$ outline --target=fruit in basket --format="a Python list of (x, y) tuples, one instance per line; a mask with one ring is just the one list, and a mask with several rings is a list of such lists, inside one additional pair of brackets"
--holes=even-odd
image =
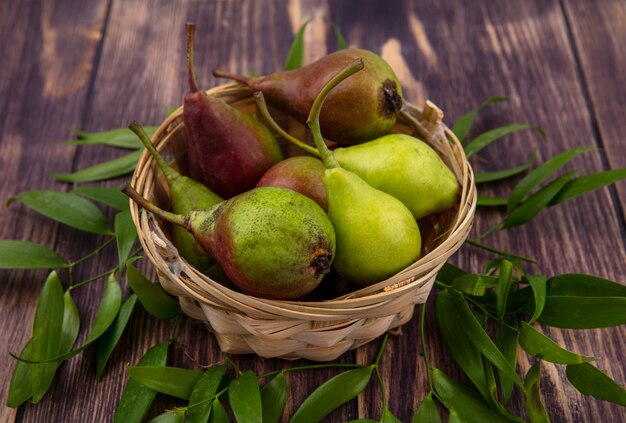
[(256, 188), (204, 210), (195, 210), (183, 215), (164, 211), (142, 197), (128, 184), (123, 191), (140, 205), (160, 218), (188, 230), (202, 247), (215, 258), (231, 281), (247, 294), (270, 299), (296, 299), (312, 291), (329, 271), (335, 252), (335, 231), (324, 211), (312, 200), (292, 190), (273, 187)]
[(430, 214), (448, 209), (458, 202), (460, 186), (454, 174), (432, 148), (421, 140), (405, 134), (390, 134), (366, 143), (334, 150), (335, 158), (342, 168), (352, 171), (373, 187), (389, 194), (403, 202), (411, 212), (416, 220)]
[(188, 63), (190, 91), (184, 95), (183, 116), (187, 136), (189, 172), (193, 179), (201, 182), (222, 197), (230, 198), (253, 188), (263, 174), (274, 164), (282, 159), (282, 152), (273, 134), (261, 123), (251, 116), (239, 111), (222, 100), (199, 91), (195, 80), (193, 64), (193, 41), (195, 25), (187, 24), (188, 46)]
[[(415, 219), (419, 219), (429, 214), (449, 209), (458, 201), (460, 186), (454, 174), (446, 165), (433, 148), (417, 138), (404, 134), (389, 134), (374, 140), (357, 145), (333, 149), (334, 157), (340, 166), (355, 173), (370, 185), (397, 198), (409, 208)], [(320, 157), (319, 150), (294, 137), (281, 128), (268, 111), (262, 92), (255, 92), (255, 96), (259, 112), (273, 129), (286, 140), (300, 147), (310, 154)]]
[(304, 123), (318, 94), (331, 77), (358, 58), (363, 59), (365, 69), (336, 87), (325, 102), (325, 107), (320, 116), (321, 130), (325, 137), (341, 144), (355, 144), (374, 139), (385, 134), (395, 124), (397, 112), (402, 108), (402, 91), (397, 78), (391, 67), (379, 56), (368, 50), (349, 48), (332, 53), (308, 65), (296, 70), (276, 72), (266, 76), (250, 77), (239, 76), (220, 70), (214, 70), (214, 76), (230, 78), (248, 85), (254, 92), (261, 91), (270, 105)]
[[(170, 166), (156, 150), (143, 128), (136, 122), (132, 122), (129, 127), (138, 137), (156, 162), (164, 176), (170, 189), (170, 200), (172, 212), (176, 214), (184, 214), (196, 209), (206, 209), (224, 200), (206, 186), (183, 175)], [(172, 242), (176, 247), (180, 255), (198, 270), (216, 280), (220, 281), (224, 280), (223, 273), (212, 256), (206, 253), (189, 232), (176, 225), (171, 230)]]
[(327, 198), (325, 189), (323, 183), (325, 168), (323, 164), (319, 159), (309, 156), (295, 156), (284, 160), (276, 164), (266, 172), (257, 184), (257, 187), (266, 186), (271, 186), (291, 189), (304, 195), (310, 198), (318, 204), (325, 211), (327, 211)]
[(335, 76), (323, 88), (313, 104), (308, 122), (316, 144), (325, 166), (324, 184), (328, 198), (328, 216), (335, 229), (337, 242), (337, 250), (333, 266), (340, 275), (359, 285), (368, 285), (381, 281), (403, 269), (419, 258), (421, 246), (421, 237), (418, 225), (407, 207), (398, 199), (371, 186), (354, 173), (342, 168), (324, 142), (320, 129), (319, 118), (320, 110), (326, 96), (334, 87), (346, 78), (363, 68), (363, 62), (358, 60)]

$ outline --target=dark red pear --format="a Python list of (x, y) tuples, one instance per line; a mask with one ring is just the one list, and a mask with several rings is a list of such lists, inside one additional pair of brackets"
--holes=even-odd
[(335, 75), (360, 57), (364, 63), (364, 70), (341, 83), (329, 94), (320, 117), (321, 130), (324, 137), (342, 144), (356, 144), (374, 139), (386, 134), (396, 121), (397, 112), (402, 108), (402, 91), (396, 75), (387, 62), (371, 51), (351, 48), (337, 51), (299, 69), (273, 73), (266, 76), (250, 77), (239, 76), (220, 70), (214, 70), (213, 75), (230, 78), (248, 85), (254, 92), (261, 91), (270, 105), (304, 123), (305, 123), (315, 99), (326, 83)]
[(230, 198), (253, 188), (264, 173), (274, 164), (282, 159), (281, 150), (273, 134), (261, 123), (253, 117), (241, 112), (215, 96), (209, 96), (198, 90), (195, 79), (193, 63), (193, 43), (195, 28), (194, 24), (187, 24), (189, 81), (190, 89), (184, 97), (183, 117), (187, 134), (189, 171), (192, 178), (203, 183), (220, 196)]
[(308, 197), (317, 203), (325, 212), (328, 209), (327, 198), (323, 182), (325, 171), (325, 167), (319, 159), (309, 156), (295, 156), (284, 160), (276, 164), (266, 172), (257, 184), (257, 187), (269, 186), (285, 188), (293, 190)]

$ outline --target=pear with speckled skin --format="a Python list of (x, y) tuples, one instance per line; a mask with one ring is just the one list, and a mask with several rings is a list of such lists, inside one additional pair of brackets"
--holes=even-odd
[(158, 217), (188, 230), (202, 247), (215, 258), (230, 280), (245, 293), (263, 298), (289, 300), (298, 298), (312, 291), (330, 269), (335, 252), (335, 231), (324, 211), (312, 200), (294, 191), (285, 188), (267, 187), (256, 188), (204, 210), (192, 211), (184, 215), (170, 213), (162, 210), (146, 200), (131, 187), (126, 185), (124, 192), (140, 205)]

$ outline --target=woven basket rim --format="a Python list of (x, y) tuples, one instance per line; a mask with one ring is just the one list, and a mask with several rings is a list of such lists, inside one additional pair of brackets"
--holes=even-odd
[[(460, 161), (460, 174), (455, 172), (462, 188), (457, 215), (450, 226), (451, 230), (444, 241), (414, 263), (388, 279), (339, 297), (318, 301), (274, 300), (257, 297), (233, 290), (209, 278), (192, 267), (181, 258), (176, 264), (179, 269), (175, 277), (181, 289), (197, 301), (228, 309), (233, 308), (245, 313), (261, 312), (265, 314), (300, 319), (324, 320), (345, 319), (376, 308), (382, 303), (391, 301), (428, 283), (447, 260), (464, 242), (471, 227), (476, 206), (476, 194), (473, 171), (466, 158), (461, 144), (452, 131), (440, 122), (438, 129), (439, 134), (432, 134), (433, 138), (439, 136), (450, 143), (449, 148), (454, 157), (448, 159)], [(139, 213), (139, 207), (131, 201), (131, 213), (138, 230), (140, 240), (151, 261), (159, 271), (172, 273), (172, 267), (157, 252), (154, 237), (167, 245), (168, 241), (155, 219), (151, 219), (149, 213)], [(149, 191), (153, 188), (154, 161), (144, 149), (132, 179), (133, 186)], [(182, 124), (182, 105), (169, 115), (161, 124), (151, 139), (158, 149), (164, 147), (170, 135)], [(250, 98), (252, 92), (238, 83), (229, 83), (212, 88), (206, 92), (213, 95), (228, 97), (233, 102)], [(416, 106), (406, 102), (408, 111), (422, 111)], [(426, 270), (425, 276), (414, 277)]]

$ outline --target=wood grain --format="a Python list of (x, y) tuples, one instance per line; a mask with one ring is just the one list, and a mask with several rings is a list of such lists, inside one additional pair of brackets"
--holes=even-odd
[[(0, 34), (3, 41), (0, 45), (0, 53), (3, 58), (0, 81), (0, 166), (2, 177), (0, 181), (0, 198), (3, 204), (11, 196), (23, 191), (35, 189), (67, 189), (64, 185), (54, 183), (48, 172), (70, 172), (75, 149), (56, 142), (70, 137), (70, 128), (80, 126), (88, 91), (88, 85), (106, 9), (106, 2), (51, 1), (47, 2), (25, 1), (17, 5), (4, 1), (0, 7)], [(32, 320), (38, 294), (46, 277), (46, 271), (14, 271), (0, 270), (0, 308), (2, 315), (0, 326), (3, 336), (0, 358), (0, 394), (3, 399), (0, 421), (13, 421), (17, 411), (4, 406), (14, 362), (6, 351), (19, 352), (31, 333)], [(8, 208), (0, 207), (0, 238), (30, 240), (57, 249), (64, 257), (73, 258), (67, 245), (69, 238), (78, 236), (76, 231), (64, 230), (46, 218), (17, 203)], [(73, 11), (71, 16), (67, 14), (68, 9)]]
[[(592, 123), (597, 132), (596, 136), (603, 150), (604, 158), (611, 169), (626, 168), (626, 142), (623, 137), (626, 129), (623, 117), (623, 112), (626, 105), (626, 93), (623, 87), (626, 86), (626, 73), (623, 65), (626, 60), (626, 47), (622, 41), (626, 38), (626, 3), (617, 1), (607, 1), (594, 5), (581, 1), (564, 1), (563, 6), (572, 36), (576, 53), (581, 65), (581, 77), (585, 85), (591, 112)], [(620, 202), (622, 215), (626, 217), (626, 182), (621, 182), (616, 184), (614, 189)], [(626, 230), (622, 227), (622, 236), (626, 236)]]
[[(583, 173), (624, 166), (621, 109), (626, 90), (621, 70), (626, 64), (623, 44), (623, 3), (607, 1), (589, 6), (580, 1), (466, 2), (361, 1), (357, 9), (351, 2), (298, 0), (265, 2), (246, 1), (174, 2), (141, 0), (125, 2), (55, 0), (50, 2), (22, 2), (19, 8), (0, 4), (0, 34), (3, 65), (0, 69), (0, 199), (33, 188), (68, 189), (45, 175), (49, 171), (70, 172), (125, 153), (96, 145), (79, 149), (54, 143), (69, 136), (71, 126), (93, 131), (125, 126), (132, 118), (146, 124), (157, 124), (171, 106), (180, 104), (187, 85), (186, 75), (184, 23), (196, 22), (196, 71), (199, 84), (207, 88), (223, 82), (209, 75), (216, 66), (240, 73), (267, 73), (281, 68), (294, 32), (308, 19), (305, 58), (307, 63), (337, 48), (332, 22), (339, 26), (351, 46), (367, 48), (384, 56), (398, 72), (407, 100), (416, 103), (431, 99), (445, 111), (448, 124), (491, 95), (510, 95), (512, 102), (492, 106), (479, 116), (475, 133), (500, 125), (524, 121), (544, 128), (549, 138), (545, 143), (530, 131), (518, 133), (485, 150), (473, 164), (476, 170), (494, 170), (522, 163), (536, 146), (540, 162), (576, 145), (598, 145), (607, 153), (590, 153), (572, 163)], [(139, 307), (112, 358), (102, 381), (96, 381), (93, 349), (63, 365), (48, 395), (39, 405), (3, 410), (0, 421), (36, 422), (49, 421), (110, 422), (127, 378), (125, 364), (136, 363), (149, 346), (166, 341), (175, 328), (177, 344), (170, 347), (170, 365), (199, 369), (222, 359), (217, 344), (201, 323), (185, 317), (178, 326), (149, 316)], [(540, 265), (526, 267), (527, 272), (553, 274), (570, 272), (591, 273), (625, 283), (624, 186), (623, 182), (613, 192), (608, 188), (546, 211), (528, 225), (490, 236), (485, 242), (500, 248), (539, 258)], [(380, 366), (390, 410), (403, 421), (410, 421), (416, 406), (428, 391), (417, 315), (397, 336), (391, 336)], [(18, 351), (28, 338), (37, 296), (46, 272), (1, 271), (0, 302), (4, 350)], [(2, 239), (26, 239), (54, 247), (68, 258), (76, 259), (104, 240), (56, 225), (17, 204), (0, 211)], [(566, 381), (562, 366), (545, 365), (542, 383), (545, 403), (553, 422), (625, 421), (625, 409), (582, 396)], [(626, 345), (626, 327), (582, 332), (541, 328), (546, 334), (573, 351), (604, 358), (597, 365), (622, 384), (626, 379), (622, 360)], [(329, 415), (327, 421), (347, 421), (359, 417), (380, 418), (381, 406), (380, 388), (373, 379), (363, 396)], [(426, 350), (434, 365), (458, 380), (468, 382), (451, 360), (436, 328), (431, 295), (426, 322)], [(284, 422), (309, 393), (338, 370), (323, 370), (288, 373), (289, 396)], [(103, 285), (97, 282), (75, 292), (84, 329), (92, 323)], [(239, 367), (262, 373), (281, 368), (311, 364), (303, 359), (294, 363), (248, 356), (233, 357)], [(85, 279), (116, 265), (116, 247), (109, 247), (102, 256), (75, 269), (75, 280)], [(492, 256), (465, 245), (453, 261), (475, 272)], [(371, 363), (381, 342), (377, 341), (341, 357), (337, 363)], [(474, 231), (477, 235), (502, 217), (498, 210), (479, 211)], [(3, 354), (0, 392), (5, 399), (13, 363)], [(185, 403), (159, 395), (148, 416)], [(480, 193), (506, 195), (514, 182), (480, 187)], [(519, 391), (510, 409), (525, 414)], [(520, 353), (519, 373), (529, 369), (529, 358)], [(152, 269), (143, 259), (139, 267), (153, 277)], [(104, 184), (117, 187), (125, 178)]]

